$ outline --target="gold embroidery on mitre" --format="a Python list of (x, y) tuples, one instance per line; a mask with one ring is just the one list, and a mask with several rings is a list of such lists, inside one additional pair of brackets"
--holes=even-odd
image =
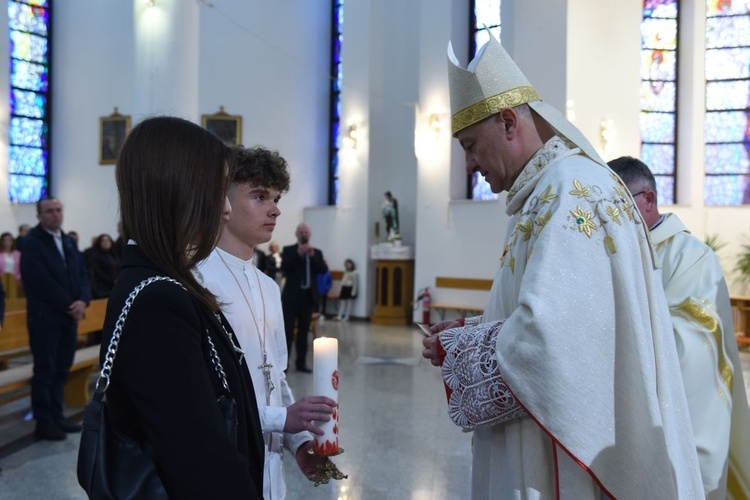
[[(733, 371), (731, 366), (724, 355), (724, 347), (722, 335), (722, 330), (720, 322), (712, 312), (702, 306), (692, 299), (687, 299), (686, 301), (675, 307), (686, 314), (711, 333), (716, 344), (718, 367), (719, 376), (731, 394), (733, 382)], [(726, 395), (720, 394), (724, 400)]]
[(541, 100), (540, 96), (532, 86), (521, 86), (484, 99), (459, 111), (452, 116), (452, 134), (456, 134), (459, 131), (484, 119), (501, 111), (502, 109), (515, 107), (530, 102)]

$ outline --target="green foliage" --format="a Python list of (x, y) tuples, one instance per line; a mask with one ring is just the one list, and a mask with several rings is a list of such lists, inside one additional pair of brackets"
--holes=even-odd
[(726, 246), (726, 243), (719, 240), (718, 234), (712, 234), (714, 235), (707, 234), (705, 238), (704, 243), (712, 249), (716, 254), (718, 251)]
[(746, 243), (741, 245), (741, 251), (737, 257), (738, 259), (735, 267), (735, 271), (739, 274), (739, 281), (745, 283), (750, 283), (750, 243)]

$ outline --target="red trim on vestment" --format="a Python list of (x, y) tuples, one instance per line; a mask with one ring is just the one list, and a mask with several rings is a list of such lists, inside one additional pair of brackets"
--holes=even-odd
[(556, 500), (560, 500), (560, 489), (559, 474), (559, 470), (557, 454), (557, 444), (553, 441), (553, 452), (554, 470), (555, 482)]
[[(553, 445), (557, 445), (564, 450), (566, 454), (570, 456), (574, 461), (588, 473), (603, 492), (611, 498), (616, 498), (604, 486), (593, 471), (585, 464), (567, 449), (549, 430), (545, 428), (521, 402), (519, 398), (517, 397), (508, 384), (507, 379), (505, 383), (509, 390), (516, 400), (519, 405), (526, 411), (528, 415), (550, 438), (553, 441)], [(555, 463), (555, 472), (557, 475), (557, 466)]]
[(464, 327), (465, 325), (465, 318), (459, 318), (455, 321), (458, 322), (461, 327)]

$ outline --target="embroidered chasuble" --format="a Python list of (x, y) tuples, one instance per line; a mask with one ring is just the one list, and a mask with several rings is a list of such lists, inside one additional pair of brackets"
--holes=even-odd
[(679, 360), (687, 396), (706, 498), (714, 499), (734, 498), (750, 498), (750, 417), (739, 355), (736, 343), (728, 291), (719, 261), (714, 252), (703, 242), (691, 235), (676, 214), (666, 214), (664, 220), (650, 232), (661, 271), (664, 287), (673, 323)]
[[(203, 285), (216, 295), (223, 312), (234, 330), (240, 345), (244, 351), (255, 390), (261, 421), (261, 427), (266, 441), (264, 471), (264, 498), (279, 499), (286, 495), (279, 436), (283, 435), (283, 446), (292, 452), (292, 463), (296, 464), (293, 457), (300, 445), (312, 440), (312, 435), (307, 432), (293, 434), (283, 433), (287, 415), (286, 407), (294, 403), (295, 399), (287, 383), (284, 370), (287, 366), (288, 358), (279, 287), (272, 278), (255, 269), (252, 260), (244, 261), (216, 247), (209, 257), (198, 265), (196, 274)], [(273, 365), (270, 371), (272, 390), (269, 396), (271, 405), (266, 405), (266, 378), (259, 367), (264, 364), (263, 355), (255, 324), (245, 299), (246, 297), (253, 309), (259, 328), (265, 331), (265, 347), (268, 363)], [(238, 288), (238, 282), (244, 292), (244, 297)], [(262, 299), (258, 286), (259, 282), (263, 294)]]
[[(701, 498), (703, 494), (697, 458), (667, 305), (645, 227), (624, 184), (606, 167), (593, 162), (555, 136), (530, 160), (508, 193), (506, 212), (511, 217), (500, 263), (481, 323), (442, 332), (439, 340), (447, 353), (442, 371), (451, 393), (449, 404), (452, 419), (473, 432), (472, 499), (556, 498), (581, 500), (609, 497), (643, 499)], [(480, 356), (476, 342), (488, 343), (494, 355)], [(483, 388), (482, 379), (492, 380)]]

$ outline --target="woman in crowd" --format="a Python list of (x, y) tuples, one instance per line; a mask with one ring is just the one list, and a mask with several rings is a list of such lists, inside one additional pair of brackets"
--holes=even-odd
[(0, 237), (0, 251), (3, 255), (0, 255), (0, 272), (6, 291), (7, 298), (15, 298), (23, 295), (18, 291), (21, 284), (20, 257), (20, 253), (15, 247), (15, 240), (11, 233), (5, 231)]
[(114, 285), (119, 269), (119, 263), (115, 255), (113, 242), (111, 238), (108, 234), (101, 234), (94, 243), (91, 251), (87, 256), (87, 262), (89, 273), (92, 297), (93, 299), (109, 297)]
[[(135, 299), (125, 322), (107, 394), (108, 407), (114, 429), (152, 447), (155, 465), (169, 498), (261, 499), (264, 445), (250, 372), (234, 336), (212, 294), (198, 283), (191, 272), (196, 263), (206, 258), (217, 243), (222, 223), (232, 212), (227, 199), (229, 149), (215, 136), (193, 123), (172, 116), (145, 119), (129, 133), (118, 159), (115, 172), (124, 232), (130, 240), (123, 251), (122, 267), (108, 304), (101, 355), (103, 362), (113, 329), (129, 294), (145, 280), (156, 276), (169, 277), (174, 281), (157, 281), (145, 287)], [(237, 404), (237, 425), (231, 433), (216, 398), (227, 395), (227, 389)], [(221, 365), (228, 387), (223, 388), (216, 360)]]

